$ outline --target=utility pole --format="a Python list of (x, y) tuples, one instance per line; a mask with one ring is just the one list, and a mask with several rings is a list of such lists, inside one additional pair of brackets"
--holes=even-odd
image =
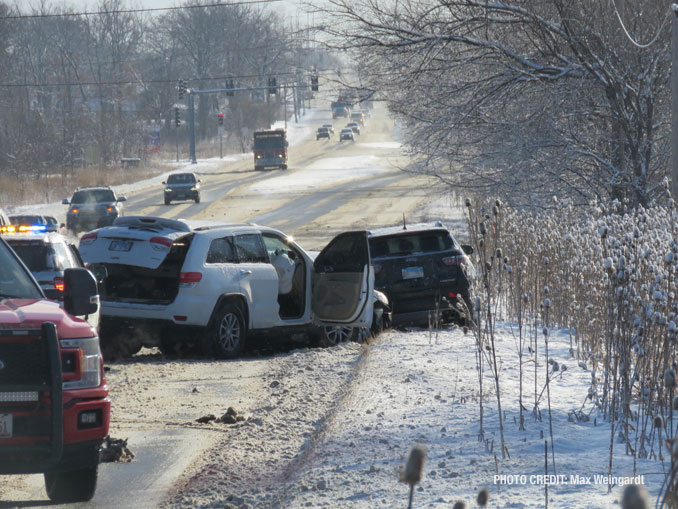
[(671, 195), (674, 200), (678, 202), (678, 4), (672, 2), (671, 9), (673, 14), (672, 25), (671, 51), (672, 55), (671, 90), (672, 95), (671, 106), (672, 115), (671, 126)]
[(194, 95), (192, 90), (189, 90), (188, 93), (189, 119), (188, 117), (189, 127), (189, 134), (190, 142), (189, 146), (190, 152), (190, 158), (191, 164), (197, 164), (195, 152), (195, 137), (194, 114)]

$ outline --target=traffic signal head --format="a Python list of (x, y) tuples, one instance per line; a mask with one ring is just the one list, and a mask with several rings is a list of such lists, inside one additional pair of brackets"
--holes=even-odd
[(218, 124), (219, 126), (223, 126), (223, 122), (224, 118), (222, 117), (224, 117), (223, 113), (218, 113)]
[(175, 123), (176, 127), (179, 127), (181, 124), (180, 116), (180, 112), (179, 108), (175, 108)]
[(276, 78), (274, 77), (270, 77), (268, 81), (268, 93), (272, 95), (276, 94), (277, 92), (277, 87)]
[(233, 87), (234, 89), (234, 83), (232, 79), (230, 79), (226, 81), (226, 88), (231, 90), (227, 90), (226, 95), (229, 96), (234, 96), (234, 92)]
[(318, 77), (317, 75), (313, 75), (312, 77), (311, 75), (311, 87), (312, 91), (318, 91), (319, 89)]
[(183, 82), (182, 80), (178, 80), (177, 84), (178, 92), (178, 98), (179, 100), (183, 99), (183, 92), (184, 94), (183, 87)]

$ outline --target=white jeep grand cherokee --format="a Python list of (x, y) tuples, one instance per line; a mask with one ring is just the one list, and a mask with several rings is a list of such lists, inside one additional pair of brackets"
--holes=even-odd
[(100, 281), (101, 305), (100, 339), (104, 353), (114, 357), (133, 355), (143, 346), (159, 346), (165, 353), (177, 353), (199, 345), (204, 354), (227, 358), (235, 357), (243, 350), (248, 333), (309, 331), (312, 326), (350, 326), (369, 328), (372, 320), (374, 276), (370, 261), (366, 231), (344, 233), (336, 237), (313, 261), (305, 251), (282, 232), (258, 225), (176, 220), (157, 217), (130, 216), (116, 219), (113, 225), (87, 233), (80, 238), (80, 253)]

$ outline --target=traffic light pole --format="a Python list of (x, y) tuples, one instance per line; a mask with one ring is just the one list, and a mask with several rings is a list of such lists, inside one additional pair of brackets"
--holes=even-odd
[(189, 91), (188, 98), (188, 106), (189, 110), (188, 115), (189, 131), (189, 135), (190, 143), (189, 147), (191, 164), (197, 164), (196, 156), (195, 151), (195, 140), (194, 117), (194, 97), (195, 91)]

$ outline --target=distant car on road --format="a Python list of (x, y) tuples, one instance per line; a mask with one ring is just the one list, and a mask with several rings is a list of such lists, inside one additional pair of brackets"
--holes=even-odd
[(354, 133), (355, 134), (359, 135), (361, 134), (361, 130), (360, 125), (356, 122), (351, 122), (346, 125), (346, 128), (350, 128)]
[(201, 180), (197, 178), (195, 173), (177, 173), (169, 175), (167, 181), (162, 183), (165, 185), (164, 194), (164, 201), (165, 205), (169, 205), (174, 200), (181, 200), (188, 199), (192, 200), (196, 203), (200, 203), (200, 184)]
[(331, 134), (334, 134), (335, 132), (332, 124), (323, 124), (322, 127), (328, 128)]
[(350, 141), (354, 141), (355, 139), (353, 130), (350, 128), (344, 128), (340, 133), (340, 142), (346, 140)]
[(127, 199), (123, 196), (117, 196), (111, 187), (90, 187), (77, 189), (70, 200), (66, 199), (62, 200), (62, 204), (69, 205), (66, 217), (67, 230), (75, 233), (105, 226), (111, 225), (116, 218), (123, 215), (123, 203)]
[(467, 322), (471, 320), (473, 307), (471, 296), (474, 268), (467, 254), (473, 253), (471, 246), (460, 246), (451, 233), (441, 222), (407, 225), (406, 230), (399, 226), (369, 231), (369, 243), (375, 270), (375, 288), (386, 295), (391, 306), (393, 325), (417, 325), (426, 326), (430, 324), (453, 321)]
[(325, 127), (321, 127), (317, 129), (316, 137), (316, 141), (322, 138), (330, 139), (331, 137), (331, 133), (329, 129)]
[(365, 114), (361, 111), (356, 111), (351, 113), (350, 119), (355, 122), (359, 123), (361, 126), (364, 125), (365, 121)]

